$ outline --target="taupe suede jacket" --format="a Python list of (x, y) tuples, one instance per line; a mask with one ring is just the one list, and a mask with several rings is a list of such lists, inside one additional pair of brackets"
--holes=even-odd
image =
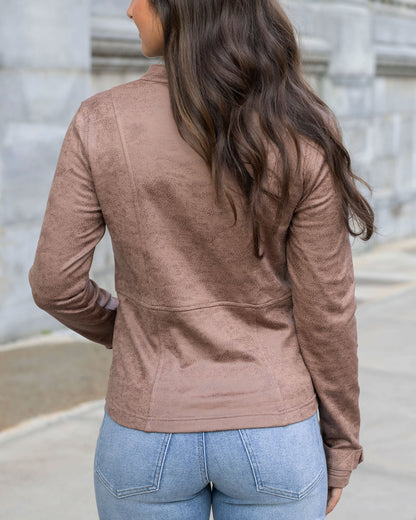
[[(172, 115), (166, 69), (163, 64), (152, 64), (141, 78), (100, 92), (83, 101), (72, 119), (63, 142), (48, 199), (34, 261), (28, 275), (35, 304), (69, 328), (113, 351), (105, 406), (110, 416), (121, 425), (151, 432), (191, 432), (287, 425), (310, 417), (318, 408), (328, 470), (328, 485), (338, 487), (347, 486), (351, 472), (364, 458), (358, 435), (360, 426), (355, 283), (349, 234), (343, 222), (340, 201), (322, 150), (303, 138), (301, 173), (292, 176), (289, 200), (278, 228), (261, 230), (263, 259), (254, 257), (250, 217), (237, 182), (230, 174), (223, 179), (237, 206), (237, 225), (227, 199), (216, 206), (210, 170), (199, 155), (181, 138)], [(114, 252), (116, 298), (88, 277), (95, 248), (108, 228)]]

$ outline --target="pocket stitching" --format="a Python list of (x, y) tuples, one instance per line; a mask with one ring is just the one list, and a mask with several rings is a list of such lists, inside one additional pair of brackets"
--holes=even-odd
[(100, 471), (98, 461), (95, 470), (95, 472), (108, 490), (117, 498), (123, 498), (138, 494), (151, 493), (160, 489), (160, 482), (168, 447), (171, 439), (172, 433), (166, 433), (161, 444), (157, 460), (152, 484), (148, 486), (137, 487), (133, 488), (114, 488), (106, 478), (102, 472)]
[(247, 455), (252, 471), (253, 476), (255, 481), (256, 489), (259, 490), (259, 487), (262, 486), (258, 464), (255, 456), (254, 451), (248, 439), (247, 432), (243, 429), (238, 429), (239, 433)]
[(267, 486), (261, 486), (261, 488), (258, 488), (258, 491), (272, 494), (281, 496), (287, 498), (299, 500), (305, 498), (313, 489), (319, 482), (323, 476), (324, 472), (324, 467), (322, 467), (315, 479), (302, 490), (298, 493), (287, 490), (281, 490), (276, 488), (272, 488)]
[(289, 490), (270, 487), (263, 484), (259, 466), (247, 433), (244, 428), (238, 431), (239, 432), (247, 454), (255, 482), (257, 492), (267, 493), (280, 496), (286, 498), (299, 500), (308, 495), (319, 482), (324, 475), (326, 461), (322, 459), (320, 469), (318, 473), (315, 477), (305, 488), (298, 492), (294, 492)]

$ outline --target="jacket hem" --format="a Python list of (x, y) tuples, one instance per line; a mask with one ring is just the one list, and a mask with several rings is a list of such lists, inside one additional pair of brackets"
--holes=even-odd
[(188, 433), (206, 431), (219, 431), (224, 430), (268, 427), (283, 426), (305, 420), (313, 415), (318, 410), (318, 403), (316, 394), (304, 404), (298, 407), (284, 410), (275, 413), (238, 415), (184, 418), (163, 418), (141, 417), (128, 412), (113, 403), (113, 402), (106, 400), (105, 407), (107, 412), (114, 421), (125, 427), (150, 432), (175, 433)]

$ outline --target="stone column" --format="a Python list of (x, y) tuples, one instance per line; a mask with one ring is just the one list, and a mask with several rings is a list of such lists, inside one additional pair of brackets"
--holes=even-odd
[[(376, 62), (372, 34), (372, 14), (367, 0), (351, 0), (347, 2), (333, 0), (320, 8), (325, 11), (325, 18), (318, 31), (329, 40), (333, 51), (329, 69), (323, 85), (323, 98), (330, 100), (330, 105), (341, 123), (346, 146), (350, 153), (355, 172), (366, 179), (371, 181), (371, 167), (373, 159), (372, 138), (373, 97)], [(367, 189), (363, 188), (365, 195), (368, 195)]]
[[(372, 127), (374, 82), (376, 63), (372, 32), (372, 14), (368, 0), (304, 0), (300, 2), (285, 2), (295, 24), (302, 36), (310, 34), (319, 39), (326, 42), (331, 50), (330, 62), (325, 75), (320, 83), (319, 94), (336, 115), (342, 129), (344, 142), (351, 156), (353, 171), (366, 180), (371, 180), (373, 153)], [(373, 203), (368, 190), (360, 183), (356, 184), (367, 198)], [(358, 239), (354, 242), (354, 247), (366, 248), (370, 245)]]
[(0, 134), (0, 344), (42, 328), (51, 328), (52, 320), (35, 306), (32, 299), (27, 274), (34, 257), (35, 248), (50, 186), (64, 135), (70, 121), (81, 101), (87, 97), (89, 92), (90, 48), (90, 0), (60, 0), (54, 3), (47, 0), (28, 1), (24, 0), (0, 0), (0, 95), (1, 105)]

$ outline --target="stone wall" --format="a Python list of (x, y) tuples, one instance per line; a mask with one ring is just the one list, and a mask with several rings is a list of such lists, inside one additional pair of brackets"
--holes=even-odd
[[(43, 214), (62, 139), (71, 118), (82, 100), (96, 92), (139, 77), (154, 60), (141, 56), (137, 28), (126, 16), (127, 4), (120, 7), (120, 0), (61, 0), (56, 8), (47, 0), (31, 2), (0, 0), (0, 98), (2, 102), (0, 126), (0, 343), (41, 331), (60, 328), (60, 324), (38, 309), (32, 301), (27, 274), (33, 259)], [(305, 75), (317, 92), (335, 112), (341, 124), (346, 145), (351, 155), (354, 170), (374, 187), (373, 197), (363, 188), (376, 212), (376, 222), (381, 232), (367, 244), (358, 239), (353, 242), (354, 251), (368, 249), (378, 242), (393, 240), (416, 232), (416, 0), (287, 0), (282, 2), (297, 29), (302, 52)], [(111, 243), (107, 232), (96, 251), (90, 276), (114, 292)]]
[(56, 7), (47, 0), (36, 0), (36, 2), (0, 0), (0, 98), (1, 102), (0, 137), (0, 343), (45, 328), (59, 328), (59, 324), (54, 322), (33, 304), (27, 274), (34, 257), (34, 250), (39, 234), (41, 222), (60, 147), (67, 127), (81, 100), (89, 95), (91, 61), (89, 0), (60, 0)]
[(375, 1), (358, 0), (346, 2), (309, 0), (301, 2), (286, 2), (287, 10), (303, 38), (308, 35), (328, 44), (331, 50), (331, 57), (324, 78), (317, 86), (317, 91), (337, 115), (342, 127), (346, 145), (351, 154), (354, 171), (368, 181), (374, 188), (373, 199), (364, 188), (363, 193), (369, 197), (376, 213), (376, 223), (381, 231), (368, 245), (357, 239), (353, 245), (355, 250), (368, 248), (379, 242), (383, 242), (416, 233), (416, 1)]

